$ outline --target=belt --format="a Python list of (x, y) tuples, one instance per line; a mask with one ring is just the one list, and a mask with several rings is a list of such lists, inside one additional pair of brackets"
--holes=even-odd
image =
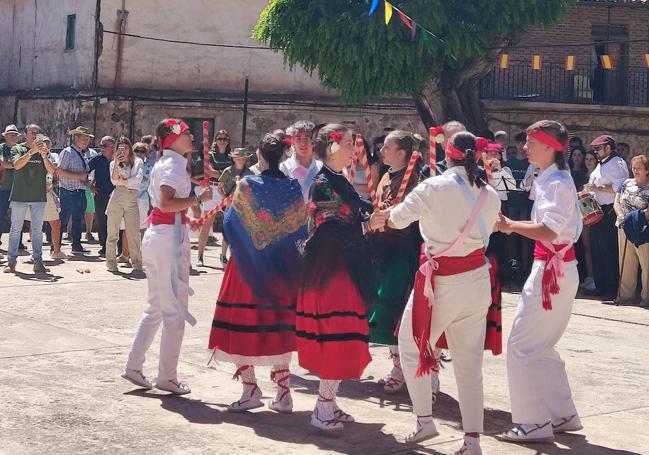
[(86, 189), (76, 189), (72, 190), (61, 187), (60, 186), (60, 190), (62, 190), (70, 192), (85, 192)]

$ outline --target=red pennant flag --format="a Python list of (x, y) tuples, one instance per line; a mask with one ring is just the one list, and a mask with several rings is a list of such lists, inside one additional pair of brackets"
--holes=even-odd
[(399, 17), (404, 24), (410, 29), (412, 30), (412, 25), (410, 21), (407, 17), (402, 11), (398, 10), (397, 10)]

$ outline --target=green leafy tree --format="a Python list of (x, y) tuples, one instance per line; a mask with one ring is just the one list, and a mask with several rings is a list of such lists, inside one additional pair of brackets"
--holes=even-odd
[(450, 119), (461, 120), (474, 131), (483, 132), (487, 127), (478, 94), (478, 82), (493, 66), (503, 48), (516, 42), (524, 30), (531, 26), (550, 26), (556, 23), (562, 12), (575, 0), (424, 0), (396, 1), (391, 3), (435, 35), (431, 36), (418, 29), (414, 42), (410, 30), (405, 26), (395, 10), (390, 24), (385, 25), (383, 0), (374, 14), (368, 17), (370, 0), (270, 0), (253, 31), (253, 38), (281, 50), (289, 67), (300, 66), (312, 73), (317, 70), (322, 85), (329, 89), (335, 89), (345, 103), (357, 103), (397, 96), (412, 96), (423, 122), (427, 126)]

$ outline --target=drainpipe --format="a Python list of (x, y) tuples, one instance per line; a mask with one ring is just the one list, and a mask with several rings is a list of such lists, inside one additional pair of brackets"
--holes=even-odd
[(123, 53), (124, 39), (125, 38), (122, 34), (126, 32), (126, 25), (129, 12), (126, 9), (126, 0), (122, 0), (122, 8), (117, 11), (117, 29), (120, 35), (117, 35), (117, 51), (115, 67), (115, 74), (113, 86), (118, 87), (121, 82), (121, 77)]
[(92, 90), (94, 97), (93, 127), (92, 131), (96, 136), (97, 121), (99, 101), (98, 90), (98, 76), (99, 68), (98, 63), (99, 57), (103, 43), (103, 28), (100, 21), (101, 9), (101, 0), (96, 0), (95, 21), (95, 38), (94, 61), (92, 80)]

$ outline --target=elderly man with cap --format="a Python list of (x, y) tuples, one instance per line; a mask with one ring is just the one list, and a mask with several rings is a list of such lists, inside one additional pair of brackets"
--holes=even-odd
[(43, 137), (39, 137), (40, 127), (34, 124), (28, 124), (24, 131), (25, 143), (15, 145), (11, 150), (11, 156), (14, 166), (14, 179), (10, 197), (11, 213), (11, 226), (8, 253), (8, 265), (4, 268), (4, 273), (15, 273), (20, 237), (25, 219), (26, 213), (29, 209), (31, 216), (31, 234), (33, 250), (32, 258), (34, 272), (47, 272), (42, 260), (42, 247), (43, 237), (42, 233), (43, 219), (47, 199), (46, 194), (46, 178), (48, 173), (54, 174), (56, 169), (48, 157), (49, 151), (45, 145)]
[(584, 185), (584, 191), (591, 193), (604, 212), (604, 218), (598, 223), (590, 227), (590, 234), (592, 253), (594, 279), (598, 294), (608, 300), (616, 297), (618, 285), (618, 242), (617, 229), (615, 225), (616, 217), (613, 207), (616, 193), (620, 190), (624, 181), (630, 177), (626, 162), (616, 154), (616, 141), (609, 135), (600, 135), (590, 143), (599, 159), (599, 164), (591, 174), (588, 184)]
[(63, 231), (67, 227), (68, 221), (72, 218), (72, 253), (86, 253), (81, 243), (82, 225), (87, 204), (86, 191), (88, 184), (89, 167), (85, 155), (93, 136), (88, 128), (80, 126), (68, 132), (72, 137), (72, 145), (64, 149), (60, 154), (57, 173), (59, 177), (60, 199), (61, 210), (60, 215)]
[(20, 134), (16, 126), (12, 124), (7, 126), (2, 134), (4, 141), (0, 146), (0, 234), (0, 238), (3, 232), (4, 220), (9, 207), (9, 200), (14, 178), (14, 165), (11, 156), (11, 148), (16, 145)]

